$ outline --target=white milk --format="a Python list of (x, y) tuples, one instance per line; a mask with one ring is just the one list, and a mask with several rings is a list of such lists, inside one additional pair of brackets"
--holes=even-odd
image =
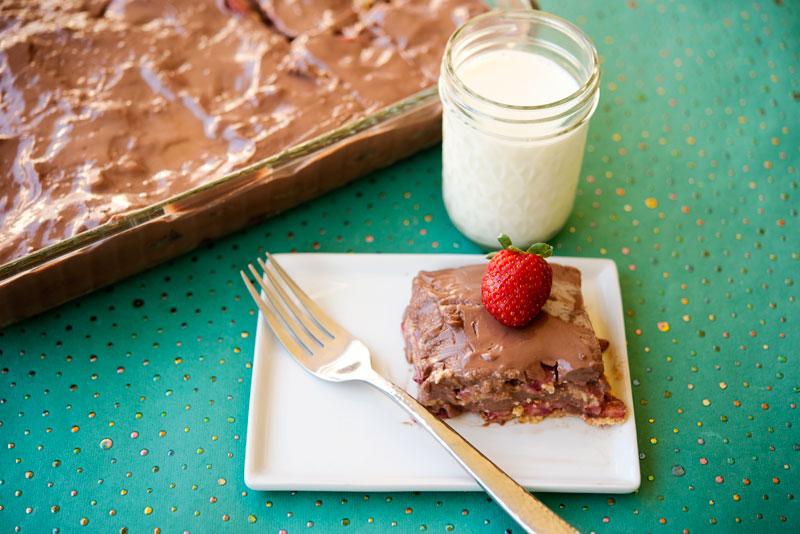
[[(443, 197), (446, 208), (454, 225), (470, 239), (488, 248), (498, 248), (497, 236), (504, 232), (520, 247), (551, 238), (564, 224), (572, 208), (585, 145), (588, 121), (569, 132), (553, 137), (531, 141), (511, 139), (502, 137), (518, 137), (522, 126), (494, 123), (491, 132), (480, 131), (465, 123), (451, 111), (443, 114)], [(457, 68), (455, 73), (465, 86), (479, 95), (499, 103), (517, 106), (535, 106), (552, 103), (566, 98), (579, 88), (577, 81), (564, 69), (548, 58), (532, 53), (513, 50), (488, 52), (471, 58)], [(525, 125), (532, 138), (546, 134), (547, 125)]]
[(443, 105), (443, 199), (448, 213), (455, 226), (470, 239), (488, 248), (498, 248), (497, 235), (507, 233), (515, 245), (522, 247), (552, 238), (565, 223), (572, 209), (585, 146), (589, 119), (597, 104), (599, 75), (594, 48), (585, 36), (586, 67), (567, 70), (564, 65), (575, 65), (552, 51), (556, 47), (540, 46), (541, 40), (519, 45), (503, 41), (509, 33), (502, 24), (519, 24), (520, 42), (531, 35), (529, 19), (540, 19), (539, 25), (552, 24), (547, 14), (536, 12), (531, 14), (492, 15), (500, 20), (501, 35), (498, 39), (491, 34), (491, 18), (477, 21), (474, 35), (468, 29), (456, 34), (448, 45), (451, 51), (444, 59), (440, 89)]
[(510, 49), (492, 51), (473, 56), (456, 68), (457, 77), (470, 89), (481, 96), (502, 104), (517, 106), (540, 106), (558, 101), (574, 93), (579, 87), (577, 81), (563, 68), (551, 59), (535, 53)]

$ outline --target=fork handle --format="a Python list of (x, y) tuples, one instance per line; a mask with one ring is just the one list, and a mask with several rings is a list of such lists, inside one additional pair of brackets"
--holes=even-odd
[(567, 523), (499, 468), (445, 422), (430, 412), (404, 390), (382, 376), (375, 372), (362, 378), (383, 392), (408, 412), (420, 425), (431, 433), (436, 439), (506, 512), (530, 534), (579, 534), (579, 532)]

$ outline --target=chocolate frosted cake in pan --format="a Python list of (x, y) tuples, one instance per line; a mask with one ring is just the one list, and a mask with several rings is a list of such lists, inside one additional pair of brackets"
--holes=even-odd
[[(208, 182), (329, 131), (435, 84), (437, 73), (430, 65), (438, 62), (450, 33), (468, 18), (487, 9), (479, 0), (391, 0), (11, 0), (0, 3), (0, 265)], [(395, 19), (409, 22), (398, 29)]]
[(481, 280), (486, 268), (485, 264), (418, 274), (413, 281), (412, 297), (402, 320), (407, 359), (414, 365), (414, 380), (419, 383), (418, 401), (440, 416), (452, 417), (465, 410), (478, 413), (488, 422), (504, 422), (516, 418), (522, 421), (538, 421), (545, 417), (568, 415), (579, 416), (589, 423), (600, 425), (619, 423), (625, 420), (627, 409), (623, 402), (613, 395), (605, 375), (600, 341), (596, 336), (583, 304), (580, 270), (553, 263), (553, 284), (549, 299), (532, 323), (525, 327), (513, 328), (502, 325), (487, 312), (481, 303)]

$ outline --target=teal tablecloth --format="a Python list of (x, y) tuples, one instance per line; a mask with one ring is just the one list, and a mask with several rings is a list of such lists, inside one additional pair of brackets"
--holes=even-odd
[[(544, 8), (576, 22), (594, 39), (603, 61), (601, 104), (592, 122), (575, 209), (564, 230), (552, 241), (560, 255), (612, 258), (620, 268), (642, 471), (641, 490), (628, 495), (540, 494), (544, 501), (583, 532), (800, 532), (799, 324), (796, 281), (800, 272), (798, 164), (800, 160), (800, 13), (796, 1), (590, 1), (545, 2)], [(0, 332), (0, 532), (409, 532), (514, 533), (522, 531), (483, 493), (346, 493), (249, 491), (242, 482), (247, 411), (256, 318), (237, 271), (264, 251), (479, 253), (449, 222), (440, 198), (440, 152), (435, 148), (285, 214), (108, 288)]]

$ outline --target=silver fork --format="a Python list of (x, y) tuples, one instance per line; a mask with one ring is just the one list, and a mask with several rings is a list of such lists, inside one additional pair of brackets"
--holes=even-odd
[(271, 255), (267, 253), (268, 262), (258, 258), (261, 273), (250, 263), (248, 267), (266, 297), (266, 302), (244, 271), (240, 271), (245, 285), (275, 334), (286, 349), (304, 368), (319, 378), (334, 382), (355, 380), (365, 382), (377, 388), (397, 403), (437, 440), (504, 510), (529, 533), (574, 534), (578, 532), (517, 483), (442, 420), (430, 412), (406, 392), (376, 372), (371, 366), (369, 350), (363, 343), (348, 333), (325, 313), (297, 285), (279, 265)]

